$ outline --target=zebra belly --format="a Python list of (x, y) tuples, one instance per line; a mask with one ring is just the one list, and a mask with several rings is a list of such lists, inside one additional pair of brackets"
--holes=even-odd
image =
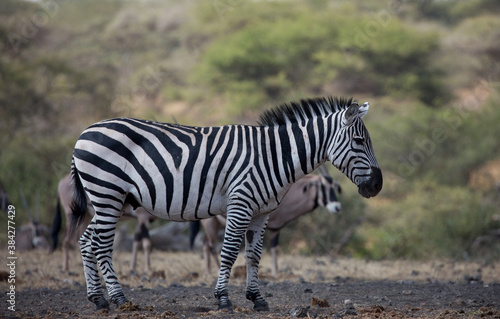
[(155, 211), (153, 214), (163, 219), (175, 221), (189, 221), (209, 218), (218, 215), (226, 213), (226, 207), (214, 209), (216, 207), (211, 207), (209, 212), (208, 205), (200, 205), (197, 210), (187, 208), (182, 212), (179, 210), (170, 210), (169, 212), (163, 211), (159, 212)]
[[(155, 205), (152, 204), (152, 202), (147, 200), (139, 203), (141, 205), (152, 214), (162, 219), (177, 221), (199, 220), (212, 217), (215, 215), (225, 214), (227, 207), (227, 197), (223, 194), (207, 192), (199, 198), (197, 192), (190, 192), (187, 199), (181, 194), (174, 196), (169, 206), (167, 207), (166, 193), (159, 193)], [(137, 191), (130, 192), (137, 198)], [(174, 191), (175, 195), (178, 192)]]

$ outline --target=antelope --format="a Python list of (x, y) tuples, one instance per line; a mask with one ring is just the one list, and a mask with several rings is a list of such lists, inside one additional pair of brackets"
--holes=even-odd
[(16, 240), (15, 242), (16, 250), (21, 251), (35, 249), (43, 249), (41, 250), (49, 249), (49, 244), (47, 238), (44, 236), (49, 234), (49, 229), (47, 226), (40, 223), (40, 207), (39, 192), (37, 192), (36, 197), (36, 219), (32, 216), (30, 209), (23, 192), (20, 189), (20, 195), (24, 204), (27, 214), (29, 218), (29, 223), (21, 226), (17, 229), (16, 234)]
[[(332, 179), (327, 170), (324, 166), (320, 166), (318, 169), (322, 175), (307, 175), (292, 185), (289, 191), (281, 203), (276, 210), (270, 213), (267, 229), (270, 235), (272, 263), (272, 277), (278, 277), (277, 247), (279, 242), (280, 230), (288, 223), (312, 211), (319, 206), (325, 207), (330, 213), (335, 214), (341, 212), (341, 205), (338, 201), (335, 192), (341, 193), (340, 185)], [(216, 249), (216, 240), (218, 231), (225, 225), (225, 216), (219, 215), (212, 218), (201, 220), (201, 224), (205, 230), (205, 234), (203, 238), (203, 252), (204, 270), (207, 275), (211, 272), (211, 258), (214, 259), (218, 267), (220, 266)], [(190, 223), (190, 247), (193, 248), (195, 237), (199, 229), (199, 225), (200, 221), (194, 221)]]
[[(87, 213), (85, 218), (85, 222), (80, 225), (73, 235), (69, 233), (71, 218), (71, 204), (73, 193), (70, 173), (61, 179), (58, 185), (58, 199), (52, 227), (51, 238), (52, 238), (51, 253), (57, 248), (58, 242), (58, 235), (61, 229), (61, 206), (63, 207), (66, 220), (66, 229), (64, 233), (62, 245), (63, 255), (62, 267), (64, 272), (68, 271), (69, 250), (71, 243), (76, 242), (77, 238), (81, 237), (87, 226), (95, 213), (92, 204), (87, 196)], [(137, 207), (134, 211), (130, 205), (123, 213), (123, 216), (127, 218), (137, 218), (138, 222), (135, 233), (132, 253), (132, 257), (130, 265), (130, 272), (135, 274), (137, 256), (137, 252), (141, 244), (144, 251), (145, 272), (149, 273), (151, 269), (150, 260), (151, 242), (149, 236), (149, 230), (150, 222), (156, 218), (151, 215), (142, 207)]]

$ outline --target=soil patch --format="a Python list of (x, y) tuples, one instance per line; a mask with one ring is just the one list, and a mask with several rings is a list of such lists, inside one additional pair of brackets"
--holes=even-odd
[[(4, 292), (0, 297), (0, 317), (23, 318), (295, 318), (500, 318), (500, 295), (499, 264), (482, 265), (473, 263), (432, 262), (428, 263), (394, 262), (366, 262), (357, 260), (343, 259), (332, 263), (326, 258), (309, 258), (301, 256), (280, 256), (281, 273), (279, 278), (270, 277), (270, 257), (264, 256), (260, 273), (261, 292), (270, 304), (270, 311), (264, 313), (254, 312), (252, 303), (245, 299), (245, 278), (230, 278), (229, 293), (234, 305), (233, 313), (217, 312), (216, 299), (212, 296), (216, 274), (203, 276), (201, 256), (196, 253), (177, 253), (153, 252), (152, 266), (154, 271), (164, 272), (164, 276), (131, 275), (128, 268), (129, 254), (115, 254), (115, 267), (130, 303), (126, 307), (96, 312), (94, 305), (87, 301), (81, 261), (74, 250), (69, 273), (61, 273), (60, 252), (50, 255), (44, 252), (31, 251), (19, 256), (16, 271), (16, 312), (7, 310), (9, 285), (6, 281), (0, 283), (0, 288)], [(243, 264), (243, 260), (238, 259), (237, 265)]]

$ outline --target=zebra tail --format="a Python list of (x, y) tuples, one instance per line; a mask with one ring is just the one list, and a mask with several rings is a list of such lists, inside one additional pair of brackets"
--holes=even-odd
[(70, 234), (74, 234), (79, 225), (84, 221), (87, 209), (87, 202), (84, 189), (77, 169), (74, 163), (74, 157), (73, 159), (71, 173), (72, 173), (73, 189), (73, 199), (71, 204), (71, 208), (72, 212), (71, 219)]
[(61, 217), (60, 200), (58, 196), (55, 214), (53, 220), (51, 231), (51, 242), (50, 253), (54, 252), (58, 245), (58, 236), (61, 229), (62, 219)]
[(195, 221), (191, 221), (189, 224), (189, 244), (190, 250), (193, 250), (196, 236), (199, 231), (201, 222), (199, 221), (201, 220), (197, 220)]

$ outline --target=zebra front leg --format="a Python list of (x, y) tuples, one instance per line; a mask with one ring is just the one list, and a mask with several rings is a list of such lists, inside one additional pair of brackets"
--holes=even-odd
[(235, 217), (228, 212), (224, 239), (221, 252), (221, 261), (218, 280), (215, 289), (214, 294), (218, 301), (218, 310), (227, 310), (232, 311), (233, 307), (228, 294), (228, 283), (232, 267), (238, 255), (244, 234), (250, 221), (250, 216), (247, 221), (240, 214)]
[(115, 272), (112, 265), (113, 245), (116, 228), (116, 224), (120, 216), (120, 212), (108, 211), (104, 215), (96, 211), (96, 227), (92, 243), (92, 250), (94, 251), (96, 259), (99, 265), (105, 281), (110, 301), (114, 303), (118, 306), (128, 302), (119, 283)]
[(104, 297), (103, 291), (102, 291), (100, 278), (97, 266), (97, 260), (92, 247), (92, 240), (95, 231), (94, 229), (95, 223), (93, 219), (82, 236), (79, 240), (79, 243), (82, 257), (87, 288), (87, 298), (96, 305), (96, 310), (105, 309), (109, 309), (109, 304)]
[(269, 311), (269, 305), (265, 299), (260, 294), (258, 283), (258, 267), (260, 262), (263, 243), (263, 238), (269, 215), (267, 213), (253, 218), (246, 232), (245, 240), (246, 238), (245, 256), (247, 268), (246, 294), (246, 298), (250, 300), (254, 303), (254, 310), (259, 311)]

